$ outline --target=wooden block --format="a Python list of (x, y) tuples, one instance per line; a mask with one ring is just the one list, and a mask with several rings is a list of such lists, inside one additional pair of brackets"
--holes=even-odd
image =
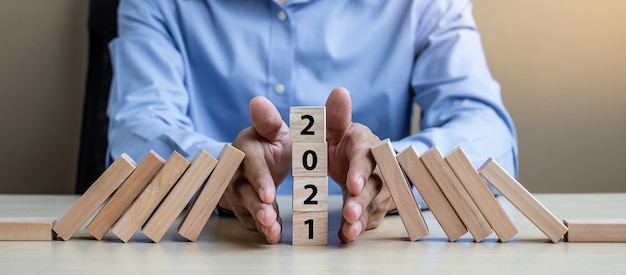
[(324, 177), (293, 177), (293, 194), (292, 207), (293, 211), (328, 211), (328, 176)]
[(0, 217), (0, 241), (52, 241), (55, 237), (54, 231), (52, 231), (52, 228), (57, 221), (57, 217)]
[(290, 138), (292, 142), (326, 142), (326, 111), (325, 106), (304, 106), (302, 107), (290, 107)]
[(87, 226), (85, 229), (97, 239), (101, 240), (115, 223), (128, 208), (155, 175), (164, 164), (165, 160), (160, 157), (156, 152), (150, 151), (122, 186), (115, 192), (111, 198)]
[(562, 221), (568, 229), (564, 239), (567, 242), (619, 242), (621, 243), (626, 242), (626, 219), (570, 219)]
[(226, 144), (223, 148), (218, 158), (218, 162), (213, 172), (209, 178), (185, 217), (183, 219), (179, 226), (178, 231), (179, 234), (191, 241), (196, 241), (221, 197), (235, 174), (244, 158), (245, 154), (233, 146)]
[(519, 232), (511, 220), (493, 194), (489, 188), (483, 181), (478, 173), (473, 166), (471, 162), (461, 148), (458, 148), (450, 153), (445, 159), (460, 181), (463, 186), (498, 237), (501, 242), (505, 242), (514, 236)]
[(111, 229), (112, 233), (124, 242), (128, 242), (134, 234), (156, 209), (159, 204), (175, 184), (188, 167), (190, 163), (182, 156), (178, 152), (174, 151), (167, 161), (154, 178), (131, 206), (114, 225)]
[(566, 227), (516, 180), (510, 175), (494, 160), (490, 158), (478, 170), (480, 175), (484, 178), (505, 197), (521, 212), (532, 222), (554, 243), (558, 242), (564, 235), (568, 231)]
[(322, 177), (327, 176), (327, 142), (321, 142), (313, 143), (305, 142), (296, 142), (292, 144), (292, 175), (295, 177), (303, 176), (304, 177)]
[(200, 150), (191, 162), (190, 166), (153, 214), (142, 227), (142, 232), (156, 243), (158, 243), (179, 215), (197, 192), (217, 164), (217, 160), (204, 150)]
[(493, 232), (488, 223), (483, 216), (480, 211), (443, 157), (437, 147), (433, 147), (422, 155), (421, 159), (425, 166), (448, 200), (451, 205), (474, 239), (478, 243)]
[(56, 224), (52, 229), (64, 240), (69, 240), (73, 234), (77, 231), (98, 208), (135, 169), (136, 164), (127, 154), (123, 154), (110, 165), (81, 197), (77, 201), (61, 219)]
[(427, 235), (429, 231), (418, 205), (413, 196), (408, 184), (396, 159), (396, 155), (389, 139), (386, 139), (373, 145), (370, 149), (382, 175), (384, 181), (396, 205), (399, 214), (411, 241), (414, 241), (422, 237)]
[(293, 226), (292, 245), (297, 246), (322, 246), (327, 245), (328, 223), (328, 211), (312, 212), (297, 212), (293, 212)]
[(451, 242), (456, 240), (468, 231), (449, 202), (420, 159), (416, 150), (411, 146), (399, 154), (396, 157), (402, 169), (421, 195), (425, 202), (429, 207), (433, 215), (441, 226)]

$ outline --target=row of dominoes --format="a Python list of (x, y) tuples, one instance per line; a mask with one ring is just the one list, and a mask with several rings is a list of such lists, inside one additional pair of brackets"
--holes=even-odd
[[(97, 212), (85, 229), (99, 241), (110, 231), (124, 242), (128, 242), (141, 226), (141, 232), (155, 242), (159, 242), (177, 218), (197, 193), (196, 198), (179, 225), (178, 233), (189, 240), (196, 241), (222, 194), (238, 168), (244, 156), (242, 152), (227, 143), (217, 159), (201, 149), (190, 163), (176, 151), (166, 161), (152, 150), (138, 165), (125, 153), (115, 160), (58, 222), (52, 218), (36, 219), (13, 219), (4, 223), (11, 226), (13, 239), (49, 239), (55, 232), (62, 240), (68, 240)], [(21, 228), (21, 233), (14, 229)]]
[(501, 242), (505, 242), (517, 234), (518, 230), (482, 179), (483, 178), (493, 186), (533, 223), (553, 242), (558, 242), (565, 234), (565, 240), (570, 242), (583, 241), (622, 242), (626, 241), (626, 220), (572, 220), (561, 222), (516, 180), (494, 160), (490, 158), (476, 171), (460, 147), (444, 157), (435, 146), (420, 156), (412, 146), (396, 155), (389, 140), (384, 140), (370, 148), (393, 199), (410, 238), (413, 241), (425, 236), (430, 232), (409, 189), (408, 178), (418, 191), (451, 242), (455, 241), (469, 231), (475, 242), (480, 242), (494, 231)]

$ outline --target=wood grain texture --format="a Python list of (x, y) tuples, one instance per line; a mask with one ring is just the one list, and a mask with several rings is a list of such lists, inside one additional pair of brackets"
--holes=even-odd
[[(325, 106), (303, 106), (299, 107), (290, 107), (290, 121), (289, 125), (290, 131), (290, 138), (292, 142), (326, 142), (326, 111)], [(306, 130), (304, 135), (301, 131)]]
[(420, 159), (419, 155), (414, 148), (410, 146), (399, 154), (396, 157), (402, 169), (420, 194), (447, 236), (449, 241), (453, 242), (466, 233), (467, 229), (449, 202)]
[[(328, 211), (328, 177), (293, 177), (293, 193), (292, 207), (293, 211)], [(311, 197), (315, 191), (315, 196)]]
[(493, 232), (490, 226), (457, 177), (445, 160), (437, 147), (433, 147), (424, 153), (421, 158), (424, 164), (462, 221), (476, 242), (481, 241)]
[(153, 179), (130, 207), (111, 228), (111, 232), (124, 242), (128, 242), (134, 234), (156, 209), (159, 204), (175, 184), (188, 167), (190, 163), (181, 155), (175, 150), (170, 156), (165, 164)]
[(554, 243), (558, 242), (564, 235), (567, 231), (567, 228), (525, 188), (507, 172), (494, 160), (490, 158), (478, 169), (480, 175), (484, 178), (516, 207), (522, 213), (534, 224)]
[[(293, 214), (293, 218), (292, 245), (297, 246), (323, 246), (327, 245), (328, 235), (328, 211), (310, 212), (301, 212), (295, 211)], [(312, 233), (310, 231), (312, 225)]]
[(142, 227), (142, 233), (156, 243), (158, 243), (185, 207), (190, 201), (206, 180), (217, 164), (217, 160), (207, 152), (201, 149), (196, 155), (192, 161), (189, 167), (149, 219)]
[(165, 160), (159, 156), (156, 152), (150, 151), (125, 182), (113, 195), (110, 199), (87, 226), (85, 229), (97, 239), (101, 240), (115, 223), (128, 208), (164, 164)]
[(565, 219), (563, 222), (568, 229), (564, 239), (567, 242), (617, 242), (622, 243), (626, 242), (626, 219)]
[(184, 237), (191, 241), (196, 241), (202, 230), (206, 224), (218, 202), (222, 196), (228, 185), (235, 174), (244, 158), (245, 154), (241, 151), (227, 143), (223, 148), (218, 158), (218, 162), (215, 168), (193, 204), (181, 222), (178, 228), (178, 233)]
[(134, 170), (136, 166), (136, 162), (126, 154), (122, 154), (119, 158), (115, 160), (80, 198), (76, 202), (64, 215), (56, 224), (52, 229), (64, 240), (69, 240), (72, 236), (87, 220), (98, 208), (117, 188), (121, 184), (125, 181)]
[(505, 242), (514, 236), (519, 232), (511, 220), (493, 194), (489, 188), (483, 181), (469, 159), (461, 148), (457, 148), (445, 157), (445, 159), (460, 181), (463, 186), (498, 237), (501, 242)]
[(57, 217), (0, 217), (0, 241), (52, 241), (55, 237), (54, 231), (52, 231), (52, 228), (57, 221)]
[(411, 241), (415, 241), (429, 234), (429, 231), (418, 205), (413, 196), (408, 184), (396, 159), (396, 155), (389, 139), (386, 139), (373, 145), (370, 149), (386, 185), (395, 203), (400, 216)]
[(327, 153), (327, 142), (294, 142), (292, 145), (292, 175), (296, 177), (302, 176), (306, 177), (317, 176), (323, 177), (328, 175)]

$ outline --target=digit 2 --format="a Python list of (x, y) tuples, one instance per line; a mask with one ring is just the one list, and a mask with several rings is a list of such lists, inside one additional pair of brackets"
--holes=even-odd
[(314, 123), (314, 117), (310, 115), (306, 114), (307, 115), (302, 115), (301, 118), (302, 120), (306, 119), (309, 121), (307, 125), (300, 133), (302, 135), (315, 135), (315, 131), (311, 131), (310, 129), (311, 129)]
[(317, 188), (316, 186), (311, 184), (308, 184), (303, 187), (306, 189), (312, 189), (312, 192), (308, 198), (304, 200), (304, 204), (308, 204), (317, 205), (318, 203), (318, 201), (312, 199), (316, 196), (317, 192)]

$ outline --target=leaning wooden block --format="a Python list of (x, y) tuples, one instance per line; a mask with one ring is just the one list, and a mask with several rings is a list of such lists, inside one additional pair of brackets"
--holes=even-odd
[(112, 233), (118, 237), (124, 242), (128, 242), (133, 235), (150, 216), (188, 167), (190, 163), (182, 156), (177, 152), (173, 152), (165, 164), (145, 189), (139, 196), (131, 206), (120, 218), (111, 229)]
[(297, 142), (292, 144), (292, 174), (294, 177), (303, 176), (307, 177), (318, 176), (327, 176), (328, 173), (327, 168), (327, 142), (318, 142), (314, 143), (308, 142)]
[(55, 238), (52, 228), (57, 221), (57, 217), (0, 217), (0, 241), (49, 241)]
[(554, 243), (558, 242), (564, 235), (568, 229), (529, 192), (516, 180), (509, 174), (494, 160), (490, 158), (478, 170), (481, 176), (487, 180), (493, 186), (517, 208), (521, 212), (532, 222)]
[(200, 150), (192, 161), (189, 167), (160, 205), (144, 225), (141, 231), (153, 241), (158, 243), (185, 207), (202, 185), (217, 164), (217, 160), (204, 150)]
[(73, 234), (77, 231), (98, 208), (135, 169), (136, 164), (127, 154), (122, 154), (117, 160), (112, 163), (92, 185), (78, 200), (70, 209), (56, 224), (52, 229), (64, 240), (69, 240)]
[(326, 111), (325, 106), (303, 106), (301, 107), (290, 107), (290, 138), (292, 142), (326, 142)]
[(396, 159), (396, 155), (389, 139), (386, 139), (373, 145), (370, 149), (373, 156), (379, 168), (384, 181), (396, 205), (399, 214), (411, 241), (414, 241), (422, 237), (427, 235), (429, 231), (421, 212), (413, 196), (408, 184)]
[(505, 242), (514, 236), (519, 232), (511, 220), (486, 184), (482, 180), (480, 176), (473, 166), (471, 162), (461, 148), (458, 148), (447, 155), (445, 159), (459, 180), (489, 224), (493, 229), (501, 242)]
[(411, 146), (406, 149), (397, 155), (397, 159), (402, 169), (418, 191), (430, 209), (432, 213), (448, 237), (449, 241), (453, 242), (466, 233), (467, 229), (451, 205), (420, 159), (416, 150)]
[(128, 208), (164, 164), (165, 160), (160, 157), (156, 152), (150, 151), (125, 182), (116, 192), (88, 225), (86, 229), (89, 233), (93, 235), (96, 239), (101, 240), (115, 223)]
[(619, 242), (621, 243), (626, 242), (626, 219), (568, 219), (563, 221), (568, 230), (564, 239), (567, 242)]
[(312, 212), (295, 212), (293, 212), (293, 226), (292, 245), (297, 246), (306, 246), (310, 245), (315, 246), (322, 246), (327, 245), (328, 223), (328, 211)]
[(491, 228), (486, 220), (459, 180), (450, 167), (446, 162), (437, 147), (433, 147), (422, 155), (421, 159), (428, 170), (458, 215), (477, 243), (481, 241), (493, 232)]
[(328, 211), (328, 176), (323, 177), (293, 177), (293, 190), (292, 211)]
[(191, 241), (196, 241), (202, 230), (209, 219), (210, 216), (244, 158), (245, 154), (227, 143), (223, 148), (218, 159), (218, 163), (190, 209), (180, 224), (178, 230), (179, 234)]

